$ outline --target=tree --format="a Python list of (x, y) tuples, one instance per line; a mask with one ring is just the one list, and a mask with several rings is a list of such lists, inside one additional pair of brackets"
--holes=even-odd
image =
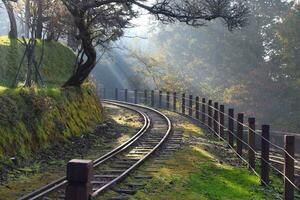
[(204, 25), (208, 21), (221, 18), (228, 27), (231, 30), (245, 26), (248, 12), (248, 8), (241, 1), (229, 0), (180, 0), (176, 1), (168, 0), (157, 1), (152, 4), (143, 0), (101, 0), (91, 1), (69, 0), (63, 0), (63, 2), (71, 14), (74, 18), (74, 22), (78, 30), (77, 37), (81, 43), (82, 54), (86, 59), (78, 63), (76, 71), (63, 86), (80, 86), (89, 75), (96, 64), (96, 56), (95, 45), (101, 45), (104, 49), (110, 41), (115, 40), (123, 34), (123, 29), (129, 26), (130, 20), (138, 16), (138, 11), (134, 6), (147, 11), (156, 17), (156, 19), (165, 23), (171, 23), (177, 21), (182, 22), (195, 27)]
[(17, 0), (2, 0), (2, 1), (5, 6), (9, 19), (10, 23), (10, 27), (9, 36), (11, 38), (17, 38), (18, 36), (17, 26), (16, 19), (14, 13), (13, 4), (12, 6), (11, 2), (17, 2)]

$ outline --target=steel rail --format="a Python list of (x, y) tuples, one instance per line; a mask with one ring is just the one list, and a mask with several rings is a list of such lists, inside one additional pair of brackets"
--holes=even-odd
[[(96, 167), (110, 158), (121, 152), (125, 150), (139, 138), (150, 128), (150, 120), (148, 116), (142, 112), (129, 106), (118, 104), (118, 107), (119, 106), (133, 111), (139, 114), (143, 118), (144, 122), (143, 126), (142, 127), (135, 135), (125, 142), (111, 151), (102, 156), (94, 161), (93, 160), (94, 166), (95, 167)], [(67, 183), (66, 176), (61, 178), (60, 178), (42, 187), (18, 199), (19, 200), (34, 200), (44, 196), (47, 194), (64, 185)], [(117, 105), (115, 102), (111, 102), (107, 100), (102, 102), (109, 104), (116, 105)]]
[(141, 105), (131, 104), (133, 103), (128, 103), (117, 101), (111, 100), (110, 102), (122, 103), (123, 104), (130, 105), (138, 107), (149, 110), (156, 113), (164, 118), (168, 125), (168, 128), (162, 139), (156, 144), (154, 148), (143, 157), (140, 159), (129, 168), (126, 170), (121, 174), (100, 188), (98, 189), (92, 194), (92, 198), (96, 197), (97, 196), (107, 190), (113, 185), (114, 185), (122, 180), (128, 176), (130, 172), (131, 172), (139, 166), (151, 156), (155, 151), (159, 149), (167, 139), (171, 133), (172, 128), (172, 124), (169, 118), (165, 115), (159, 111), (149, 107)]

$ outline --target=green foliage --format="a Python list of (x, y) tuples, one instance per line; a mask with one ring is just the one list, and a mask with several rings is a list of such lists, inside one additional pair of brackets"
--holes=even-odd
[[(73, 52), (61, 43), (53, 42), (49, 42), (45, 41), (44, 48), (44, 58), (41, 67), (41, 71), (42, 77), (48, 87), (49, 86), (61, 85), (72, 75), (75, 60), (75, 56)], [(0, 85), (10, 87), (14, 84), (15, 79), (20, 62), (24, 53), (25, 48), (20, 44), (18, 40), (14, 39), (10, 39), (6, 36), (0, 36), (0, 61), (1, 59), (0, 68)], [(21, 71), (19, 79), (21, 81), (25, 79), (26, 71), (26, 58), (25, 61), (21, 68)], [(37, 50), (36, 54), (37, 60), (38, 62), (42, 51), (43, 42), (39, 41), (37, 45)]]

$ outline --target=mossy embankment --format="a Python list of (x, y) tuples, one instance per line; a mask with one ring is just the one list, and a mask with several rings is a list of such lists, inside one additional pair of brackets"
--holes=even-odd
[(17, 156), (26, 157), (33, 152), (52, 143), (51, 141), (70, 137), (81, 133), (90, 131), (94, 128), (96, 124), (102, 122), (102, 115), (100, 103), (92, 86), (85, 86), (80, 89), (76, 88), (61, 89), (55, 88), (27, 88), (9, 89), (3, 90), (0, 94), (0, 155), (2, 157), (12, 157)]
[[(58, 42), (46, 42), (38, 41), (36, 54), (38, 59), (41, 52), (44, 48), (44, 58), (41, 67), (41, 73), (46, 85), (45, 87), (34, 86), (30, 88), (19, 87), (13, 88), (18, 66), (22, 57), (24, 52), (24, 48), (18, 40), (12, 40), (2, 36), (0, 38), (0, 162), (0, 169), (6, 169), (10, 165), (15, 165), (10, 158), (16, 157), (20, 160), (25, 159), (35, 152), (50, 145), (52, 141), (65, 140), (72, 136), (76, 136), (94, 129), (96, 124), (101, 123), (103, 119), (101, 106), (98, 98), (96, 94), (95, 86), (91, 83), (86, 83), (80, 88), (68, 88), (64, 89), (60, 87), (72, 74), (76, 56), (69, 48)], [(26, 72), (26, 67), (21, 67), (19, 81), (25, 80)]]

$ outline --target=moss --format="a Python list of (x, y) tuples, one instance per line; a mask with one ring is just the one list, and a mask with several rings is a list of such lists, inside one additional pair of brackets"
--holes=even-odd
[(10, 157), (18, 155), (23, 156), (27, 156), (39, 149), (48, 145), (52, 141), (84, 133), (93, 130), (96, 124), (102, 122), (102, 110), (97, 95), (90, 84), (81, 88), (80, 90), (71, 88), (71, 89), (44, 88), (8, 89), (2, 92), (0, 96), (0, 123), (0, 131), (1, 135), (0, 140), (0, 157)]
[(238, 168), (234, 168), (228, 165), (215, 162), (214, 156), (196, 146), (190, 146), (179, 152), (171, 159), (167, 161), (167, 164), (160, 168), (158, 173), (154, 173), (154, 178), (149, 181), (148, 182), (144, 190), (139, 191), (132, 199), (155, 200), (166, 199), (170, 199), (174, 200), (178, 199), (195, 200), (237, 200), (241, 199), (246, 200), (262, 200), (273, 199), (272, 195), (259, 187), (259, 178), (253, 175), (246, 169)]

